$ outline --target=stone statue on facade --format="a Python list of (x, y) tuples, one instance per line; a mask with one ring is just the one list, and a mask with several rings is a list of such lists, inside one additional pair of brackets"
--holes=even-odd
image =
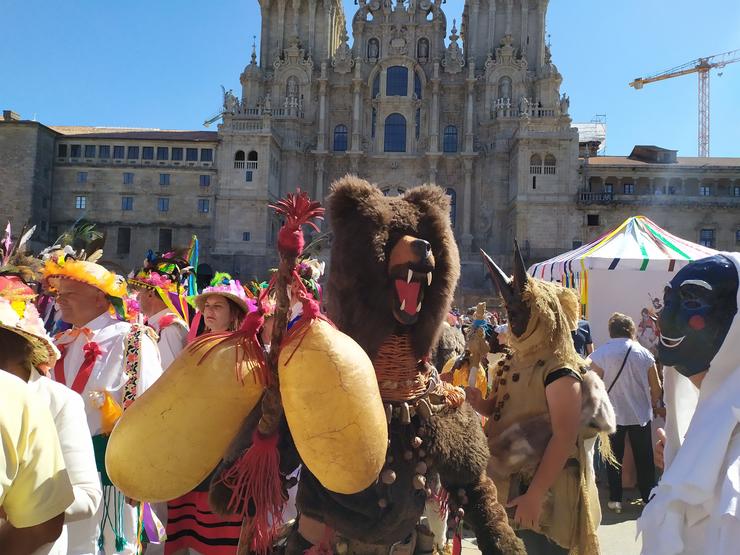
[(368, 60), (377, 60), (379, 56), (379, 43), (377, 38), (371, 38), (368, 43)]
[(417, 57), (419, 61), (427, 61), (429, 56), (429, 41), (425, 38), (421, 38), (418, 43), (417, 52)]
[(445, 53), (445, 56), (441, 63), (447, 73), (454, 74), (459, 73), (465, 65), (465, 60), (462, 50), (457, 42), (459, 36), (457, 33), (456, 20), (453, 20), (453, 24), (450, 36), (450, 43)]
[(524, 96), (522, 96), (519, 105), (520, 116), (525, 117), (529, 117), (530, 113), (530, 101)]
[(298, 83), (296, 77), (290, 77), (287, 82), (287, 98), (297, 98), (298, 94)]
[(560, 109), (561, 115), (568, 115), (569, 111), (570, 100), (566, 93), (563, 93), (560, 99)]
[(227, 91), (222, 85), (223, 99), (223, 108), (225, 112), (231, 113), (235, 113), (238, 109), (239, 105), (239, 101), (233, 93), (233, 88)]

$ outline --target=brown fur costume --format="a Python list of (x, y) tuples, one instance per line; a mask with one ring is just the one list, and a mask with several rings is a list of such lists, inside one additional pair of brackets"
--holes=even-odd
[(586, 428), (613, 430), (614, 414), (601, 380), (585, 367), (585, 362), (575, 351), (571, 334), (577, 318), (578, 304), (574, 293), (557, 285), (528, 277), (519, 249), (515, 246), (514, 277), (510, 278), (484, 253), (484, 260), (495, 283), (505, 301), (510, 320), (512, 355), (499, 369), (490, 397), (478, 406), (493, 417), (489, 420), (488, 437), (492, 457), (488, 469), (500, 489), (508, 489), (510, 496), (519, 496), (535, 474), (552, 435), (548, 406), (545, 392), (548, 377), (558, 372), (569, 371), (581, 384), (581, 433), (568, 454), (568, 460), (547, 493), (536, 530), (574, 555), (596, 555), (599, 551), (596, 529), (600, 518), (596, 486), (588, 469), (591, 464), (582, 440), (592, 433)]
[(430, 355), (430, 361), (440, 372), (449, 359), (458, 357), (464, 354), (465, 350), (465, 336), (459, 328), (451, 326), (446, 322), (443, 322), (441, 330), (440, 337)]
[[(351, 495), (333, 493), (324, 488), (305, 465), (302, 469), (296, 502), (302, 519), (323, 522), (329, 531), (350, 542), (350, 552), (361, 553), (355, 542), (381, 547), (405, 541), (415, 529), (430, 493), (424, 484), (437, 476), (449, 493), (452, 513), (460, 507), (478, 537), (478, 545), (484, 555), (525, 555), (523, 544), (515, 535), (496, 496), (496, 488), (486, 473), (489, 452), (479, 417), (467, 403), (460, 405), (458, 393), (439, 383), (434, 370), (427, 362), (428, 354), (437, 341), (442, 323), (448, 313), (459, 275), (459, 256), (449, 220), (449, 201), (443, 190), (429, 185), (413, 189), (401, 197), (385, 197), (377, 187), (355, 177), (346, 177), (334, 185), (328, 201), (329, 220), (333, 231), (331, 268), (327, 291), (329, 315), (336, 325), (364, 348), (374, 363), (376, 372), (389, 344), (405, 347), (405, 357), (386, 357), (410, 362), (410, 368), (425, 390), (407, 403), (383, 398), (389, 418), (389, 444), (385, 474), (393, 473), (393, 480), (380, 480), (362, 492)], [(396, 246), (409, 246), (409, 252), (414, 252), (414, 243), (427, 244), (427, 252), (408, 266), (408, 280), (419, 284), (418, 308), (404, 308), (395, 283), (407, 273), (406, 264), (397, 265)], [(245, 424), (218, 473), (228, 467), (249, 444), (254, 420)], [(290, 555), (302, 554), (311, 545), (295, 530), (289, 539), (286, 552)], [(216, 479), (211, 490), (212, 505), (223, 511), (230, 494)], [(282, 459), (281, 472), (288, 472), (295, 467), (295, 450), (286, 439), (281, 448)], [(388, 384), (379, 378), (381, 393)]]

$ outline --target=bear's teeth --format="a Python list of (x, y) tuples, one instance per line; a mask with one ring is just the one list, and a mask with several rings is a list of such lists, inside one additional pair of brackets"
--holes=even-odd
[(405, 308), (406, 301), (404, 300), (403, 300), (400, 306), (400, 310), (403, 311)]
[(410, 283), (412, 280), (413, 276), (413, 272), (410, 268), (408, 271), (407, 278), (407, 283)]
[(417, 306), (416, 311), (417, 313), (420, 312), (422, 305), (420, 301), (419, 304)]
[(428, 286), (431, 286), (432, 280), (432, 272), (428, 272), (427, 277)]

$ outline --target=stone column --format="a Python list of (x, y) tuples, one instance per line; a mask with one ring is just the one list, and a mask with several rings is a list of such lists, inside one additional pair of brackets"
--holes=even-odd
[(538, 16), (537, 27), (537, 58), (536, 62), (538, 71), (544, 64), (545, 56), (545, 36), (546, 14), (546, 2), (542, 2), (538, 4), (537, 11)]
[(316, 181), (315, 194), (314, 200), (321, 202), (323, 202), (324, 198), (324, 187), (325, 165), (325, 155), (318, 155), (316, 158), (316, 173), (315, 177)]
[(527, 59), (528, 45), (527, 46), (528, 23), (529, 10), (528, 5), (528, 0), (521, 0), (521, 34), (520, 49), (522, 56), (525, 60)]
[(475, 59), (471, 57), (468, 61), (468, 76), (466, 80), (466, 88), (467, 92), (466, 103), (466, 114), (465, 127), (464, 152), (469, 153), (473, 153), (473, 140), (474, 136), (473, 129), (474, 101), (475, 81)]
[(270, 20), (269, 14), (270, 10), (270, 0), (263, 0), (261, 3), (261, 36), (260, 59), (260, 67), (264, 68), (271, 64), (268, 59), (270, 49), (271, 41), (269, 22)]
[(309, 0), (309, 29), (308, 50), (312, 57), (315, 53), (314, 51), (315, 47), (315, 40), (316, 18), (316, 0)]
[(278, 50), (277, 54), (278, 56), (282, 54), (284, 48), (285, 32), (285, 13), (286, 5), (288, 0), (279, 0), (279, 7), (278, 30), (279, 34), (278, 43)]
[(360, 125), (361, 105), (361, 96), (362, 84), (361, 67), (361, 63), (356, 63), (354, 75), (352, 82), (352, 87), (354, 95), (353, 102), (352, 142), (351, 147), (351, 151), (360, 151), (361, 147)]
[(466, 50), (465, 54), (469, 58), (477, 56), (477, 41), (479, 18), (479, 0), (470, 0), (471, 15), (468, 21), (468, 36), (466, 41), (469, 46)]
[(293, 36), (298, 37), (299, 35), (299, 26), (298, 26), (300, 6), (301, 0), (293, 0), (292, 3), (293, 12), (292, 33)]
[(436, 184), (437, 182), (438, 166), (439, 154), (433, 155), (428, 155), (429, 167), (429, 184)]
[(440, 63), (435, 60), (433, 68), (433, 75), (431, 80), (432, 88), (432, 98), (430, 120), (430, 135), (429, 152), (439, 152), (439, 103), (440, 81)]
[(320, 53), (318, 54), (324, 58), (330, 58), (334, 52), (331, 52), (331, 46), (334, 10), (333, 6), (330, 2), (325, 0), (326, 31), (326, 35), (324, 43), (325, 49), (325, 53)]
[(488, 22), (488, 49), (487, 53), (492, 53), (495, 47), (495, 28), (496, 6), (496, 0), (491, 0), (489, 5)]
[(470, 252), (472, 244), (472, 235), (471, 231), (472, 225), (472, 184), (473, 162), (473, 158), (468, 156), (463, 158), (464, 180), (463, 216), (463, 227), (462, 244), (464, 252)]
[(513, 0), (506, 0), (506, 16), (505, 35), (511, 35), (512, 31), (512, 18)]
[(317, 150), (322, 151), (327, 150), (326, 141), (327, 115), (327, 107), (326, 109), (327, 99), (326, 95), (328, 78), (327, 77), (327, 62), (323, 61), (321, 64), (321, 73), (319, 79), (319, 129), (317, 145)]

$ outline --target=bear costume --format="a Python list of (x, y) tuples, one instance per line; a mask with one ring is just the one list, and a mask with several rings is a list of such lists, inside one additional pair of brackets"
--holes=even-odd
[[(490, 455), (479, 417), (465, 400), (464, 392), (440, 380), (436, 369), (429, 362), (429, 353), (436, 344), (451, 303), (460, 272), (459, 256), (449, 218), (450, 202), (443, 190), (433, 185), (414, 188), (399, 197), (386, 197), (378, 188), (356, 177), (348, 176), (334, 184), (328, 200), (328, 216), (333, 234), (327, 295), (328, 315), (340, 330), (351, 337), (366, 351), (373, 363), (388, 422), (389, 440), (386, 463), (376, 483), (359, 493), (347, 495), (330, 492), (303, 464), (297, 494), (298, 522), (289, 536), (284, 553), (292, 555), (305, 553), (389, 553), (392, 545), (398, 546), (394, 553), (413, 553), (418, 524), (428, 498), (435, 494), (430, 486), (438, 481), (449, 494), (449, 506), (474, 529), (480, 550), (486, 555), (525, 553), (522, 542), (514, 534), (491, 479), (485, 474)], [(231, 492), (218, 480), (249, 444), (257, 418), (254, 412), (247, 420), (212, 482), (211, 500), (217, 510), (225, 510)], [(291, 443), (287, 425), (281, 427), (281, 473), (289, 474), (301, 463)]]

